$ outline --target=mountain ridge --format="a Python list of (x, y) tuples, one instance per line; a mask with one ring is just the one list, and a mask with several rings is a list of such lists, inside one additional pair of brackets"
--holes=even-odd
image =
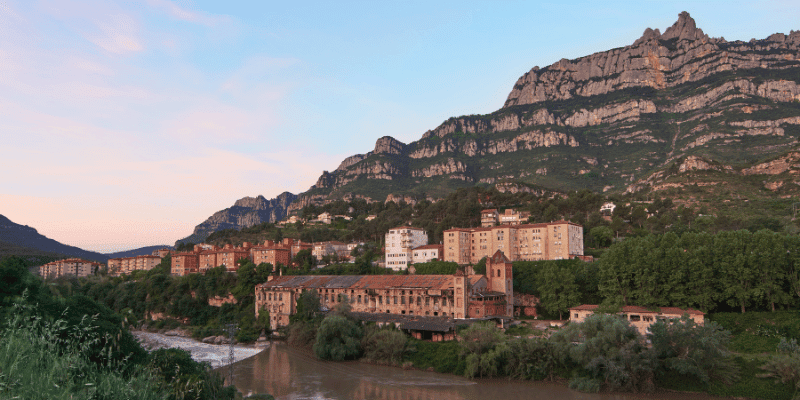
[(765, 177), (764, 189), (782, 193), (797, 190), (794, 175), (800, 172), (800, 165), (788, 160), (784, 169), (761, 165), (776, 159), (792, 160), (800, 139), (800, 31), (773, 34), (764, 39), (745, 42), (708, 37), (687, 12), (681, 12), (676, 22), (662, 33), (649, 27), (630, 45), (569, 60), (562, 59), (544, 68), (534, 67), (516, 80), (502, 108), (489, 114), (452, 117), (407, 144), (388, 136), (379, 137), (372, 152), (346, 157), (334, 171), (324, 171), (308, 191), (299, 194), (286, 210), (289, 215), (308, 205), (319, 205), (338, 199), (362, 198), (368, 201), (387, 201), (441, 198), (455, 189), (473, 186), (494, 187), (501, 191), (568, 191), (586, 188), (599, 192), (624, 193), (656, 189), (668, 177), (705, 166), (726, 166), (715, 171), (740, 176), (744, 170), (758, 171), (773, 177)]

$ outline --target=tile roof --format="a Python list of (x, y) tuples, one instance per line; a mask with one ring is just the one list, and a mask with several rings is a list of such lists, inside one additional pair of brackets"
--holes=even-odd
[[(453, 275), (343, 275), (339, 276), (319, 275), (304, 275), (302, 276), (285, 276), (277, 277), (272, 280), (258, 285), (257, 287), (268, 288), (339, 288), (362, 289), (385, 289), (400, 288), (444, 290), (453, 288)], [(470, 275), (470, 284), (475, 284), (484, 276), (480, 275)]]

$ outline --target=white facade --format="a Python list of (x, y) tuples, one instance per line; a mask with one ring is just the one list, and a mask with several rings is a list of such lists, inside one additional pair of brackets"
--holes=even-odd
[(428, 262), (434, 260), (443, 260), (443, 245), (427, 245), (416, 248), (413, 250), (412, 261), (414, 263), (423, 263)]
[(397, 271), (407, 269), (408, 265), (413, 262), (413, 249), (427, 244), (428, 237), (424, 229), (411, 227), (399, 227), (390, 230), (386, 235), (385, 248), (385, 266)]

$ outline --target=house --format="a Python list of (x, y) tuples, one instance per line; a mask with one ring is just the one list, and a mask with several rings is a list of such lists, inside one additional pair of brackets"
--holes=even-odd
[(601, 206), (600, 211), (599, 209), (601, 215), (605, 216), (609, 216), (613, 215), (614, 209), (615, 211), (616, 205), (612, 202), (606, 202)]
[(413, 249), (412, 254), (412, 263), (422, 263), (437, 260), (442, 260), (443, 254), (443, 245), (439, 244), (434, 244), (430, 245), (426, 245), (418, 247)]
[[(641, 306), (624, 306), (617, 314), (629, 321), (632, 326), (636, 327), (639, 332), (644, 336), (648, 331), (650, 326), (658, 320), (667, 319), (680, 318), (684, 315), (688, 315), (694, 322), (700, 325), (704, 324), (704, 313), (700, 311), (692, 309), (683, 309), (675, 307), (665, 307), (649, 309)], [(589, 316), (594, 314), (599, 305), (584, 305), (570, 308), (570, 322), (582, 322)]]

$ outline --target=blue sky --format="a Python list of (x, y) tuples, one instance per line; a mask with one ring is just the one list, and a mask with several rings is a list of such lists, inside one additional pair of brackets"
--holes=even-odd
[(800, 28), (800, 3), (794, 1), (742, 2), (720, 1), (683, 2), (639, 1), (528, 2), (524, 1), (283, 2), (191, 1), (150, 0), (137, 2), (51, 0), (35, 1), (0, 0), (0, 164), (5, 173), (0, 193), (0, 214), (64, 243), (103, 252), (175, 242), (216, 211), (229, 207), (237, 198), (260, 195), (272, 198), (283, 191), (302, 192), (315, 183), (322, 170), (334, 170), (345, 156), (371, 151), (377, 138), (388, 135), (408, 143), (452, 116), (488, 113), (500, 108), (517, 78), (531, 68), (631, 44), (648, 27), (666, 30), (685, 9), (709, 36), (742, 41)]

